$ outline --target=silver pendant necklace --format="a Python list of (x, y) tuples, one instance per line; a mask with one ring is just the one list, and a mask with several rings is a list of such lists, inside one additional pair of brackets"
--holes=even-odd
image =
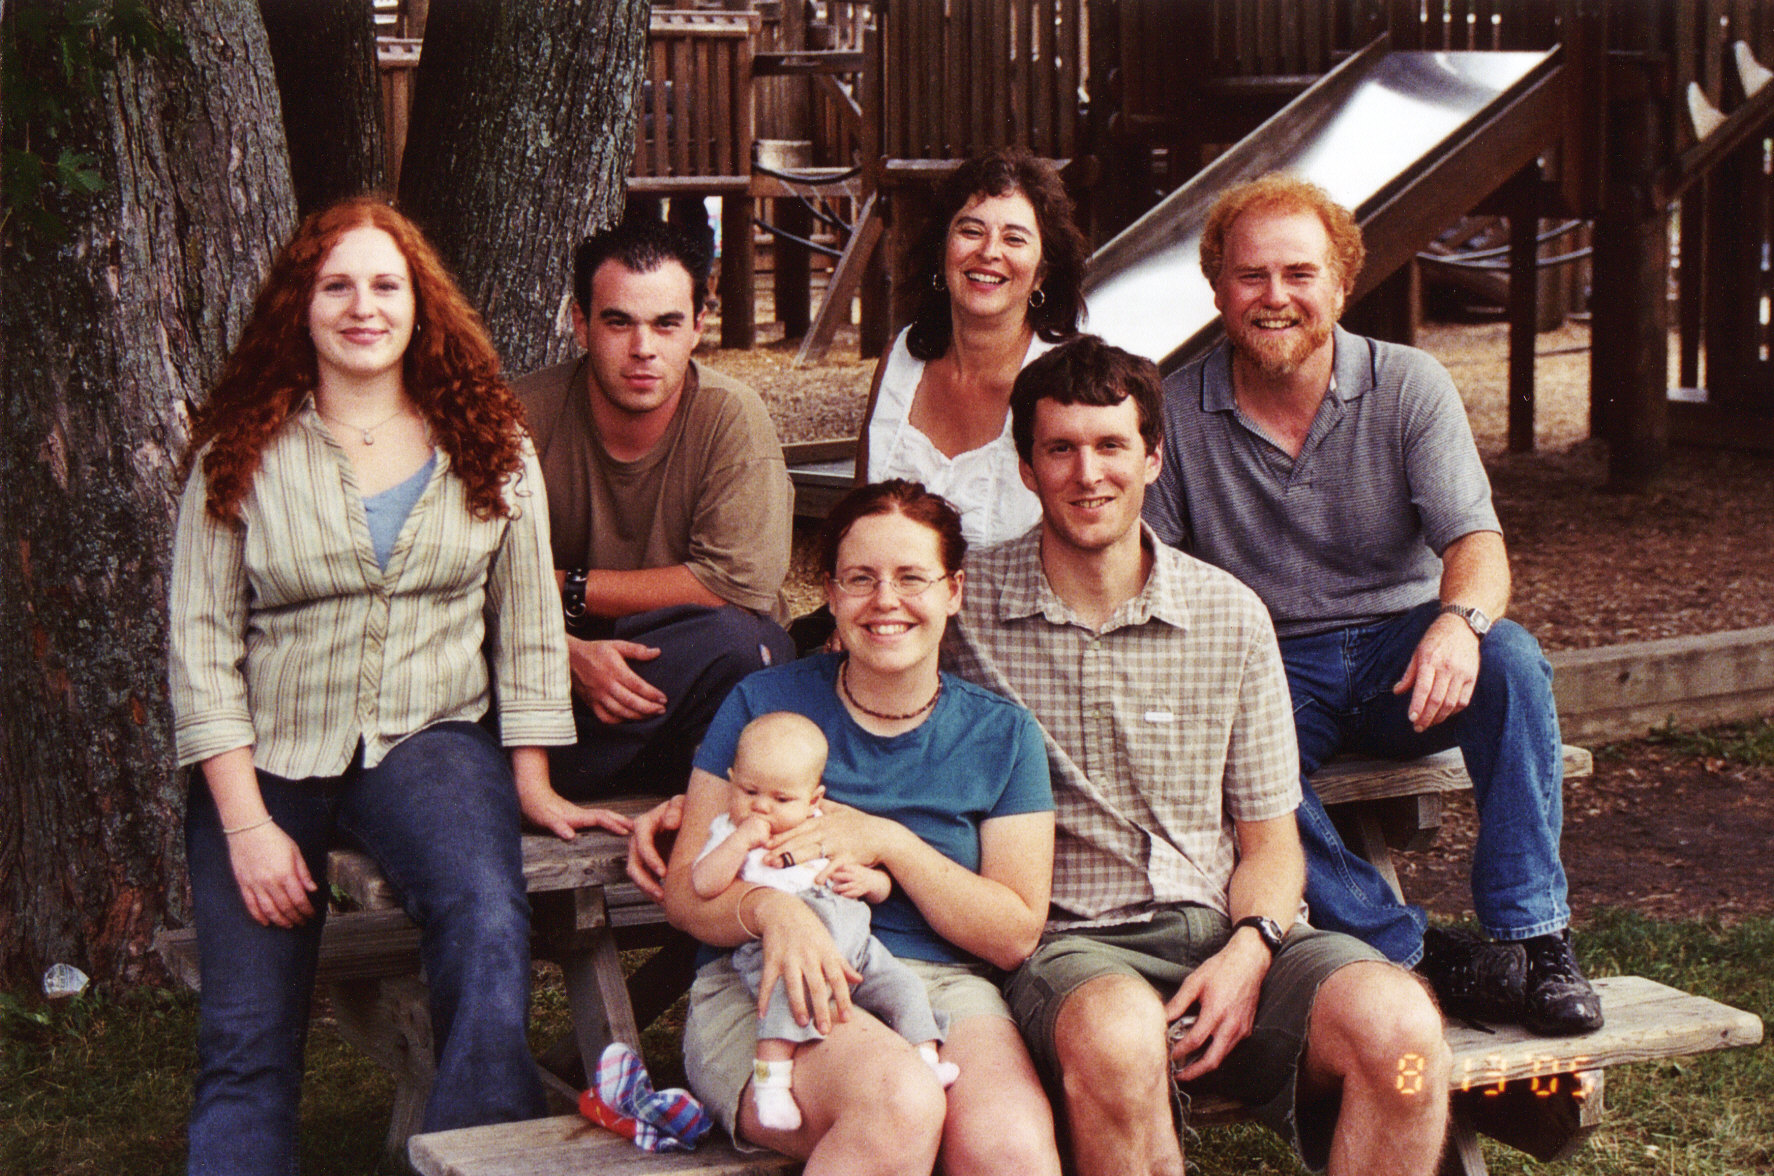
[(367, 447), (375, 444), (373, 433), (403, 414), (406, 410), (405, 406), (396, 409), (394, 413), (373, 425), (367, 426), (358, 426), (347, 423), (319, 410), (316, 405), (316, 412), (324, 419), (345, 429), (359, 432), (362, 444)]

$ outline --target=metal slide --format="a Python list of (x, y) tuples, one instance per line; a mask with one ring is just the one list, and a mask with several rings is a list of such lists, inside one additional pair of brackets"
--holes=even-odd
[[(1339, 202), (1357, 211), (1369, 255), (1355, 293), (1358, 298), (1535, 157), (1559, 134), (1563, 91), (1556, 48), (1547, 52), (1390, 52), (1378, 41), (1343, 63), (1095, 253), (1086, 287), (1087, 328), (1171, 371), (1213, 344), (1220, 332), (1211, 290), (1197, 263), (1200, 228), (1213, 201), (1226, 187), (1274, 170), (1293, 171), (1321, 185)], [(850, 483), (853, 458), (793, 466), (800, 514), (816, 514)]]
[(1320, 184), (1362, 222), (1369, 258), (1356, 293), (1372, 288), (1448, 223), (1475, 205), (1537, 154), (1556, 135), (1559, 97), (1557, 52), (1389, 52), (1377, 44), (1346, 61), (1095, 253), (1086, 287), (1087, 328), (1129, 350), (1151, 357), (1168, 373), (1220, 337), (1212, 290), (1198, 267), (1200, 227), (1215, 198), (1227, 187), (1274, 170), (1287, 170)]

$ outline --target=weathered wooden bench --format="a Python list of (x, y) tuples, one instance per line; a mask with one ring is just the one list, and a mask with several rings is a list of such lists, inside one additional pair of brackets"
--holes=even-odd
[[(1452, 1022), (1446, 1032), (1455, 1060), (1449, 1091), (1455, 1109), (1444, 1172), (1483, 1173), (1476, 1135), (1482, 1131), (1547, 1161), (1569, 1153), (1593, 1129), (1602, 1108), (1602, 1073), (1610, 1065), (1750, 1045), (1761, 1039), (1761, 1023), (1755, 1016), (1633, 976), (1598, 979), (1607, 1025), (1596, 1033), (1554, 1042), (1506, 1025), (1489, 1032)], [(572, 1114), (550, 1118), (415, 1136), (409, 1146), (409, 1161), (422, 1176), (579, 1176), (692, 1172), (730, 1176), (795, 1173), (801, 1165), (771, 1152), (741, 1153), (716, 1132), (689, 1155), (652, 1155)], [(1235, 1105), (1197, 1100), (1196, 1121), (1227, 1121), (1239, 1116)], [(1421, 1090), (1414, 1063), (1409, 1058), (1399, 1061), (1399, 1089)]]
[[(1393, 761), (1346, 758), (1326, 765), (1311, 777), (1313, 787), (1348, 846), (1373, 864), (1402, 899), (1403, 893), (1391, 855), (1393, 851), (1423, 851), (1435, 842), (1442, 824), (1444, 799), (1448, 794), (1472, 789), (1459, 749), (1450, 749), (1417, 759)], [(1567, 745), (1563, 749), (1565, 779), (1585, 777), (1593, 773), (1593, 758), (1587, 749)]]

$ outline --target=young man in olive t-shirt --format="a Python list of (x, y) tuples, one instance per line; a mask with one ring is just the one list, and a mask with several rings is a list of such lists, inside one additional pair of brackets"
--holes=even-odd
[(756, 392), (691, 361), (701, 335), (710, 259), (698, 240), (659, 221), (636, 218), (583, 242), (575, 255), (574, 331), (586, 354), (516, 382), (544, 473), (569, 649), (579, 743), (551, 752), (551, 778), (558, 795), (538, 808), (555, 818), (542, 822), (562, 836), (583, 824), (577, 804), (618, 793), (645, 792), (667, 797), (682, 790), (700, 735), (734, 682), (757, 668), (793, 657), (792, 641), (774, 619), (791, 549), (792, 489), (772, 422)]

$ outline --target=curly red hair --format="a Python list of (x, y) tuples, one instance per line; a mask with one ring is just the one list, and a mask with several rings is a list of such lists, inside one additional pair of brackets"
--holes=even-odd
[(409, 219), (374, 195), (345, 199), (307, 217), (275, 259), (245, 327), (208, 402), (194, 412), (190, 456), (200, 452), (209, 490), (205, 507), (217, 521), (232, 522), (257, 470), (264, 446), (318, 384), (317, 356), (308, 329), (308, 313), (318, 270), (340, 236), (368, 225), (388, 232), (408, 263), (415, 301), (415, 330), (403, 361), (403, 385), (466, 488), (470, 512), (482, 519), (513, 514), (502, 489), (519, 468), (524, 419), (520, 403), (499, 375), (499, 359), (476, 312), (461, 293), (438, 254)]

